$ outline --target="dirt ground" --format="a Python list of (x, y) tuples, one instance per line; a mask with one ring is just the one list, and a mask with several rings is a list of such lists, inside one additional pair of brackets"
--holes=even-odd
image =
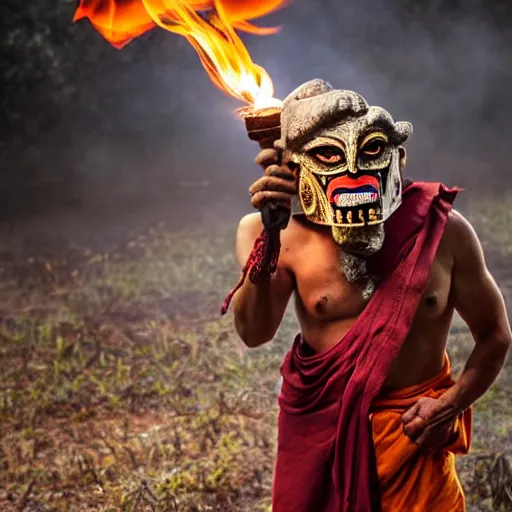
[[(169, 230), (162, 224), (135, 236), (125, 244), (103, 251), (73, 247), (58, 255), (52, 254), (15, 258), (4, 250), (0, 266), (0, 511), (17, 511), (269, 511), (275, 440), (276, 401), (275, 390), (281, 360), (298, 328), (289, 311), (274, 342), (258, 350), (245, 350), (234, 334), (230, 318), (218, 317), (223, 297), (239, 275), (232, 254), (233, 226), (211, 230)], [(469, 511), (499, 511), (498, 490), (505, 494), (511, 477), (508, 455), (512, 445), (511, 385), (512, 369), (509, 363), (496, 384), (475, 406), (474, 443), (471, 454), (458, 460), (460, 477), (466, 491)], [(512, 306), (512, 242), (510, 209), (496, 211), (493, 201), (473, 203), (470, 216), (484, 239), (489, 265)], [(460, 371), (473, 344), (466, 326), (457, 318), (451, 331), (449, 350), (455, 373)], [(511, 510), (512, 499), (501, 510)]]

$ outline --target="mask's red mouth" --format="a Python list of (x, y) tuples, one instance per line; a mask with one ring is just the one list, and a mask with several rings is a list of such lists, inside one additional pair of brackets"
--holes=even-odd
[(354, 192), (358, 189), (363, 188), (370, 190), (373, 189), (378, 195), (380, 187), (379, 180), (374, 176), (366, 174), (357, 178), (353, 178), (346, 174), (344, 176), (340, 176), (330, 181), (327, 187), (327, 197), (329, 201), (334, 202), (334, 195), (338, 189), (346, 190), (348, 192)]
[(380, 193), (380, 182), (375, 176), (365, 175), (357, 178), (353, 178), (348, 175), (344, 175), (333, 179), (328, 185), (326, 194), (329, 201), (336, 206), (341, 207), (353, 207), (361, 204), (374, 203), (379, 199)]

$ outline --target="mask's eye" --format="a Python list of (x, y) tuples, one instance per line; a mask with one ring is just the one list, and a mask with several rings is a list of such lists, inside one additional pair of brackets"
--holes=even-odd
[(346, 162), (346, 158), (344, 152), (339, 148), (335, 146), (322, 146), (314, 148), (310, 152), (310, 154), (319, 161), (324, 164), (335, 166), (341, 165)]
[(374, 159), (379, 157), (383, 153), (385, 146), (385, 141), (379, 138), (376, 138), (371, 140), (364, 145), (361, 150), (363, 157), (370, 159)]

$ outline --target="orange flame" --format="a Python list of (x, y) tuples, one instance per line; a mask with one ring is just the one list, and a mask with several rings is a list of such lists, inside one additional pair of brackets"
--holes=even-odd
[(278, 28), (262, 28), (255, 26), (248, 21), (262, 16), (282, 7), (288, 0), (87, 0), (81, 0), (73, 21), (88, 18), (97, 31), (103, 35), (114, 47), (120, 49), (132, 40), (156, 26), (184, 36), (193, 46), (197, 52), (206, 71), (215, 85), (226, 94), (251, 104), (255, 108), (261, 108), (280, 105), (280, 101), (273, 98), (273, 84), (267, 72), (260, 66), (254, 63), (235, 29), (254, 34), (265, 35), (277, 32)]

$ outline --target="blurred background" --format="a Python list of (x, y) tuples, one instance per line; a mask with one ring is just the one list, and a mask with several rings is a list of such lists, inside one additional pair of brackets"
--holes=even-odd
[[(258, 148), (247, 139), (242, 125), (232, 112), (241, 105), (213, 87), (192, 47), (184, 38), (156, 29), (119, 51), (111, 47), (87, 22), (72, 24), (76, 1), (43, 1), (24, 6), (11, 1), (1, 2), (1, 65), (2, 79), (0, 144), (2, 183), (0, 201), (0, 221), (14, 223), (37, 222), (40, 236), (49, 231), (65, 232), (73, 221), (82, 229), (104, 230), (113, 222), (122, 227), (164, 218), (182, 223), (236, 221), (240, 214), (249, 210), (246, 189), (260, 174), (252, 162)], [(283, 25), (279, 34), (268, 37), (241, 35), (255, 61), (265, 67), (273, 78), (277, 97), (283, 98), (301, 83), (316, 76), (330, 81), (335, 87), (357, 90), (372, 104), (384, 106), (397, 119), (413, 122), (415, 132), (409, 143), (409, 175), (416, 179), (435, 179), (467, 188), (470, 193), (493, 187), (500, 192), (509, 182), (512, 51), (511, 9), (504, 0), (433, 1), (427, 3), (410, 0), (314, 1), (299, 0), (257, 23), (261, 25)]]
[[(69, 0), (22, 2), (4, 0), (0, 6), (0, 173), (0, 371), (0, 505), (2, 510), (268, 510), (275, 440), (275, 388), (279, 364), (298, 326), (290, 313), (274, 343), (257, 351), (243, 351), (228, 318), (218, 319), (223, 296), (236, 281), (239, 272), (232, 253), (235, 229), (240, 216), (251, 211), (247, 189), (262, 171), (252, 163), (258, 151), (233, 111), (242, 105), (215, 89), (187, 40), (156, 28), (119, 51), (111, 47), (87, 22), (71, 23), (77, 2)], [(266, 68), (281, 99), (301, 83), (312, 78), (325, 78), (335, 87), (356, 90), (372, 104), (386, 108), (396, 120), (411, 121), (415, 131), (407, 143), (409, 177), (419, 180), (438, 180), (465, 188), (456, 205), (473, 222), (482, 240), (490, 266), (510, 304), (512, 297), (512, 184), (511, 180), (512, 48), (512, 7), (507, 0), (394, 0), (297, 0), (256, 24), (283, 26), (278, 34), (266, 37), (241, 34), (255, 62)], [(505, 483), (512, 482), (509, 460), (500, 456), (511, 449), (511, 371), (508, 365), (500, 380), (476, 408), (474, 453), (459, 463), (471, 510), (498, 510)], [(471, 348), (471, 336), (458, 318), (453, 327), (449, 353), (459, 372)], [(498, 473), (502, 487), (490, 484)]]

